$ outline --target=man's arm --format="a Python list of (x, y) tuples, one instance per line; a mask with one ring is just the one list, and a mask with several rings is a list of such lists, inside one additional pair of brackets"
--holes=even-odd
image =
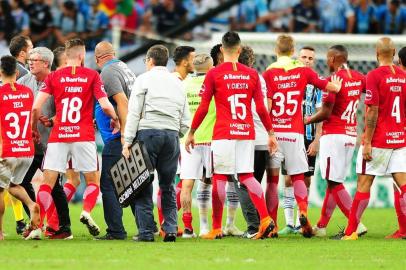
[(317, 110), (316, 114), (309, 116), (304, 119), (304, 123), (305, 125), (315, 123), (319, 123), (329, 118), (332, 112), (334, 105), (334, 103), (328, 102), (323, 102), (321, 109)]
[(110, 102), (107, 97), (102, 97), (98, 99), (98, 101), (104, 113), (112, 119), (112, 123), (111, 121), (112, 126), (114, 129), (112, 133), (117, 133), (120, 129), (120, 123), (117, 115), (112, 104)]
[(32, 109), (31, 123), (31, 127), (33, 134), (33, 138), (35, 142), (39, 142), (40, 138), (37, 125), (38, 125), (38, 121), (41, 114), (42, 108), (46, 101), (50, 95), (51, 94), (45, 93), (47, 92), (40, 91), (35, 99)]
[(141, 115), (145, 101), (146, 92), (142, 90), (140, 85), (139, 78), (137, 78), (135, 84), (134, 90), (133, 90), (128, 103), (128, 112), (124, 132), (124, 141), (127, 146), (131, 145), (135, 137), (138, 130), (139, 123), (141, 119)]
[(180, 122), (180, 132), (179, 130), (180, 137), (183, 137), (187, 132), (190, 127), (190, 120), (191, 120), (189, 107), (187, 99), (185, 97), (185, 103), (183, 109), (182, 116)]
[(366, 111), (365, 117), (366, 121), (365, 132), (364, 137), (364, 141), (363, 158), (368, 161), (373, 159), (372, 158), (372, 148), (371, 143), (373, 135), (375, 131), (376, 126), (378, 117), (378, 106), (365, 105), (367, 106)]
[(126, 123), (128, 112), (128, 99), (124, 92), (121, 92), (114, 95), (113, 94), (113, 98), (117, 105), (117, 112), (120, 123), (120, 131), (123, 139), (124, 135), (124, 130)]

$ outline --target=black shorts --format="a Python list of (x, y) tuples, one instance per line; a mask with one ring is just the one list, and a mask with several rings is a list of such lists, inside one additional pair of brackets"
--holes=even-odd
[[(307, 155), (308, 164), (309, 168), (309, 171), (303, 174), (307, 177), (313, 176), (314, 175), (316, 159), (316, 156), (311, 156)], [(309, 146), (313, 141), (305, 139), (304, 140), (304, 141), (306, 152)], [(287, 173), (284, 166), (284, 162), (282, 162), (281, 171), (282, 175), (287, 175)]]

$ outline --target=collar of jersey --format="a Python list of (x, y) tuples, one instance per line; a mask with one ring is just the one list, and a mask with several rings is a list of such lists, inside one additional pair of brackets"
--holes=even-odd
[(111, 59), (113, 60), (110, 60), (104, 64), (104, 67), (103, 65), (102, 70), (106, 68), (108, 66), (114, 63), (116, 63), (120, 61), (121, 60), (115, 59)]
[(287, 56), (282, 56), (278, 58), (276, 62), (270, 65), (267, 69), (276, 68), (284, 69), (286, 71), (299, 67), (303, 67), (304, 65), (299, 61), (291, 58)]

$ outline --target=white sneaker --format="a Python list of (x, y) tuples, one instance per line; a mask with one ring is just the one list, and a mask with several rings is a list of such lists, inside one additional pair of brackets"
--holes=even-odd
[(366, 226), (361, 223), (359, 223), (359, 224), (356, 231), (359, 237), (360, 236), (361, 236), (367, 233), (367, 231), (368, 231)]
[(40, 240), (42, 235), (42, 230), (39, 228), (35, 229), (34, 229), (29, 232), (28, 236), (27, 236), (23, 239), (28, 240)]
[(241, 236), (245, 233), (244, 232), (239, 230), (234, 224), (230, 225), (226, 225), (223, 230), (223, 236)]
[(200, 236), (205, 235), (209, 233), (209, 229), (207, 228), (203, 228), (200, 230), (199, 237), (202, 237)]
[(100, 229), (99, 227), (92, 218), (90, 214), (91, 213), (85, 212), (87, 211), (82, 211), (80, 217), (80, 222), (86, 225), (90, 234), (94, 236), (96, 236), (100, 234)]
[(317, 225), (312, 227), (314, 236), (319, 237), (326, 237), (327, 235), (326, 228), (319, 228)]

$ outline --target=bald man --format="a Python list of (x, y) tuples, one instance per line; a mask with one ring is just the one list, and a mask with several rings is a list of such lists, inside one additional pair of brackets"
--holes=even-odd
[(112, 166), (120, 159), (122, 150), (122, 133), (123, 135), (128, 111), (128, 99), (135, 82), (136, 76), (128, 67), (125, 63), (117, 59), (112, 44), (103, 40), (95, 46), (95, 60), (97, 65), (101, 70), (101, 78), (104, 84), (105, 90), (110, 101), (113, 105), (118, 113), (121, 128), (120, 132), (113, 134), (110, 125), (110, 119), (103, 111), (98, 103), (96, 104), (95, 115), (97, 125), (104, 143), (104, 147), (102, 153), (102, 167), (100, 185), (103, 203), (104, 217), (107, 227), (105, 235), (97, 238), (99, 240), (121, 240), (127, 238), (127, 234), (123, 225), (122, 220), (123, 211), (116, 196), (113, 182), (109, 172)]
[[(376, 55), (379, 63), (379, 67), (369, 72), (366, 78), (366, 94), (365, 99), (366, 111), (365, 118), (366, 122), (362, 145), (358, 153), (356, 170), (358, 175), (357, 191), (352, 204), (348, 223), (343, 240), (355, 240), (359, 238), (356, 230), (362, 215), (369, 202), (371, 185), (376, 176), (392, 175), (394, 181), (401, 191), (398, 193), (399, 199), (399, 207), (402, 215), (400, 224), (401, 226), (400, 231), (406, 227), (406, 176), (406, 138), (404, 129), (404, 125), (406, 101), (406, 75), (401, 69), (393, 64), (395, 53), (395, 46), (392, 40), (388, 36), (378, 40), (376, 47)], [(404, 236), (400, 235), (392, 238), (401, 238)]]

